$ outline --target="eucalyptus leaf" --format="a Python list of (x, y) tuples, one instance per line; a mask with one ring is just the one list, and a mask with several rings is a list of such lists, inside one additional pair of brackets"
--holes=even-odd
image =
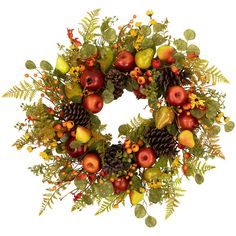
[(158, 34), (154, 34), (152, 37), (152, 39), (155, 45), (158, 46), (164, 43), (167, 39), (168, 38), (161, 36), (163, 35)]
[(203, 117), (206, 113), (206, 111), (203, 111), (199, 109), (192, 109), (194, 110), (190, 110), (191, 115), (196, 118), (199, 119)]
[(142, 188), (142, 180), (136, 175), (134, 175), (131, 180), (132, 182), (131, 189), (134, 190), (138, 191), (141, 186)]
[(204, 181), (204, 177), (200, 174), (196, 174), (195, 176), (195, 180), (197, 184), (202, 184)]
[(145, 217), (146, 213), (146, 210), (144, 206), (140, 204), (138, 204), (135, 206), (135, 210), (134, 213), (137, 218), (141, 218)]
[(108, 104), (112, 102), (114, 100), (114, 96), (113, 93), (112, 93), (107, 89), (103, 91), (102, 95), (104, 102), (104, 103)]
[(113, 93), (115, 89), (114, 84), (109, 80), (108, 80), (106, 85), (106, 89), (111, 93)]
[(133, 90), (138, 89), (139, 85), (138, 85), (137, 81), (136, 81), (132, 79), (127, 79), (126, 84), (126, 90), (131, 91), (129, 92), (133, 92)]
[(213, 136), (218, 135), (220, 133), (221, 129), (221, 127), (217, 125), (212, 126), (209, 130), (208, 128), (208, 133)]
[(77, 189), (82, 191), (85, 190), (86, 187), (88, 183), (86, 179), (79, 179), (75, 178), (74, 181), (74, 183), (77, 188)]
[(123, 124), (121, 125), (120, 125), (118, 129), (119, 133), (119, 136), (123, 135), (127, 136), (129, 133), (131, 129), (131, 126), (128, 124)]
[(154, 25), (153, 23), (153, 31), (157, 33), (158, 32), (162, 31), (166, 28), (164, 24), (159, 23), (155, 23)]
[(157, 224), (156, 219), (157, 218), (153, 218), (155, 217), (148, 215), (150, 216), (147, 216), (145, 220), (145, 224), (149, 227), (153, 227), (156, 226), (156, 222)]
[(92, 198), (88, 195), (83, 195), (83, 198), (82, 198), (84, 202), (88, 205), (92, 205), (93, 203), (93, 202)]
[(193, 54), (199, 55), (200, 54), (200, 50), (198, 46), (197, 48), (197, 46), (192, 44), (193, 45), (189, 45), (186, 51), (188, 54), (195, 53)]
[(84, 44), (80, 51), (80, 52), (82, 59), (86, 59), (96, 54), (97, 52), (97, 47), (91, 44), (85, 43), (87, 44)]
[(149, 26), (145, 25), (144, 25), (142, 26), (141, 27), (141, 31), (140, 29), (141, 33), (142, 34), (145, 36), (149, 36), (151, 33), (151, 28)]
[(144, 40), (143, 40), (141, 45), (142, 49), (152, 48), (154, 45), (153, 40), (150, 38), (144, 38)]
[(224, 126), (224, 128), (225, 132), (229, 132), (233, 130), (235, 125), (233, 121), (231, 121), (227, 122)]
[(193, 30), (189, 29), (188, 29), (184, 31), (184, 36), (186, 39), (187, 40), (191, 40), (195, 39), (196, 35), (196, 34)]
[(187, 42), (181, 39), (178, 39), (174, 41), (174, 43), (177, 49), (181, 51), (185, 51), (187, 48)]
[(46, 60), (42, 60), (40, 63), (40, 68), (46, 71), (50, 71), (54, 69), (53, 68), (51, 64), (47, 61)]
[(111, 43), (115, 41), (117, 37), (116, 32), (113, 28), (109, 28), (103, 32), (102, 35), (103, 39), (109, 43)]
[(95, 192), (100, 196), (98, 197), (105, 198), (110, 196), (114, 193), (114, 189), (112, 183), (109, 181), (107, 181), (101, 184), (99, 183), (95, 184)]
[(35, 69), (36, 69), (36, 66), (34, 62), (30, 60), (27, 60), (25, 63), (25, 67), (30, 70)]

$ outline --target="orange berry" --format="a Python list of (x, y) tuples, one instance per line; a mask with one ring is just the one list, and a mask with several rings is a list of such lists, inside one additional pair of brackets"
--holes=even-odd
[(57, 134), (58, 138), (59, 138), (63, 137), (64, 133), (62, 131), (58, 131)]
[(115, 181), (114, 178), (110, 178), (110, 181), (113, 182)]
[(188, 152), (187, 152), (183, 154), (183, 157), (186, 159), (190, 158), (191, 154)]
[(182, 113), (184, 111), (182, 109), (178, 109), (178, 113)]
[(154, 111), (154, 109), (150, 109), (150, 112), (153, 113)]
[(49, 99), (51, 100), (49, 101), (54, 102), (54, 99), (52, 98)]
[(132, 149), (131, 148), (127, 148), (126, 151), (129, 155), (130, 154), (132, 153)]
[(53, 186), (51, 190), (54, 191), (56, 190), (56, 186)]
[(139, 67), (135, 67), (134, 69), (137, 73), (138, 75), (142, 75), (142, 72), (140, 68)]
[(189, 112), (189, 111), (185, 114), (189, 116), (192, 114)]
[(137, 144), (133, 144), (132, 147), (131, 147), (133, 152), (138, 152), (139, 150), (139, 145)]
[(182, 167), (182, 168), (184, 175), (185, 175), (189, 174), (187, 173), (188, 171), (188, 167), (186, 163), (184, 163)]
[(80, 66), (79, 64), (79, 69), (82, 73), (85, 69), (85, 66), (82, 64)]
[(113, 207), (114, 208), (119, 208), (118, 204), (114, 204)]
[(132, 21), (131, 19), (129, 23), (132, 24), (134, 23), (133, 18)]
[(149, 78), (148, 76), (148, 81), (151, 82), (153, 81), (153, 77), (151, 75)]
[(144, 77), (143, 76), (139, 76), (137, 80), (138, 84), (142, 85), (146, 83), (146, 81)]
[(38, 80), (38, 83), (41, 84), (42, 84), (42, 80)]
[(138, 17), (135, 15), (133, 15), (134, 20), (136, 18)]
[(42, 74), (42, 78), (45, 79), (46, 79), (46, 74)]
[(72, 129), (74, 126), (74, 122), (72, 121), (67, 121), (66, 124), (67, 129)]
[(58, 84), (58, 80), (55, 79), (53, 82), (54, 84)]
[(39, 75), (36, 73), (32, 76), (37, 77)]
[(43, 93), (41, 93), (41, 97), (44, 97), (46, 95)]
[(64, 95), (60, 95), (60, 99), (64, 99)]
[(125, 143), (124, 144), (130, 147), (131, 143), (131, 140), (127, 140), (129, 139), (125, 140)]
[(143, 146), (144, 143), (140, 138), (137, 143), (140, 147)]
[(189, 103), (187, 103), (183, 105), (183, 109), (186, 110), (190, 110), (191, 108), (191, 104)]
[(54, 128), (56, 131), (60, 131), (62, 128), (63, 127), (59, 124), (56, 124), (54, 127)]
[(30, 77), (29, 76), (29, 74), (27, 73), (23, 76), (26, 78)]
[(65, 127), (67, 127), (67, 122), (62, 122), (62, 126)]
[(126, 26), (129, 28), (131, 28), (131, 25), (129, 24)]

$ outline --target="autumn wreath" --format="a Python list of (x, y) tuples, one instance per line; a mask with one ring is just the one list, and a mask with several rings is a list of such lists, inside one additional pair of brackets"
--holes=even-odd
[[(45, 161), (30, 168), (35, 175), (41, 175), (45, 183), (50, 184), (44, 196), (40, 214), (56, 200), (72, 195), (74, 203), (72, 211), (81, 209), (96, 202), (101, 206), (96, 214), (116, 208), (129, 196), (137, 218), (145, 217), (146, 226), (152, 227), (156, 225), (156, 219), (148, 213), (148, 206), (159, 203), (166, 203), (166, 219), (170, 216), (179, 202), (178, 198), (184, 194), (180, 186), (182, 178), (193, 179), (200, 185), (204, 180), (203, 174), (215, 166), (207, 164), (207, 159), (224, 158), (218, 143), (218, 135), (222, 126), (227, 133), (233, 129), (234, 124), (223, 112), (225, 95), (212, 88), (218, 82), (228, 82), (218, 69), (199, 57), (200, 49), (195, 45), (190, 43), (195, 37), (195, 32), (189, 29), (185, 30), (182, 39), (175, 39), (167, 32), (168, 20), (161, 22), (154, 20), (152, 11), (147, 11), (148, 21), (146, 25), (138, 22), (135, 15), (127, 24), (119, 27), (117, 32), (114, 28), (117, 18), (106, 17), (100, 22), (98, 9), (90, 12), (82, 19), (79, 30), (67, 29), (70, 46), (58, 45), (60, 52), (54, 69), (49, 62), (42, 60), (38, 68), (31, 59), (26, 62), (26, 68), (35, 72), (25, 75), (26, 79), (3, 95), (5, 96), (32, 100), (39, 91), (38, 102), (20, 105), (26, 114), (26, 120), (16, 124), (16, 128), (24, 134), (14, 144), (18, 150), (25, 146), (31, 152), (40, 146), (40, 155)], [(96, 114), (103, 108), (104, 103), (109, 103), (122, 96), (124, 90), (133, 92), (137, 99), (147, 99), (151, 119), (144, 119), (140, 115), (129, 123), (119, 126), (120, 143), (111, 144), (111, 134), (104, 134), (105, 127)], [(78, 39), (74, 34), (78, 34)]]

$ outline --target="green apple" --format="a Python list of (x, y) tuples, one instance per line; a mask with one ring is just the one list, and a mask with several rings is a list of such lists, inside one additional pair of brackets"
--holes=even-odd
[(146, 49), (145, 49), (136, 53), (135, 58), (135, 62), (137, 66), (141, 69), (148, 69), (151, 65), (152, 60), (154, 55), (154, 50), (152, 48), (148, 48)]
[(80, 126), (76, 128), (76, 140), (82, 143), (87, 143), (91, 138), (91, 131), (85, 127), (81, 126)]
[(144, 193), (139, 193), (138, 191), (132, 190), (134, 191), (131, 191), (129, 195), (130, 197), (130, 201), (132, 205), (136, 205), (141, 201), (144, 199)]
[(59, 55), (56, 62), (56, 66), (55, 68), (63, 74), (65, 74), (70, 70), (70, 66), (69, 65), (62, 56)]

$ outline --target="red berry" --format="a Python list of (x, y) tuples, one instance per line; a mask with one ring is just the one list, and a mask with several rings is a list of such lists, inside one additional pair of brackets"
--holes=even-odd
[(184, 153), (183, 157), (186, 159), (189, 159), (191, 155), (189, 152), (185, 152), (187, 153)]
[(152, 67), (155, 69), (159, 68), (161, 65), (161, 64), (160, 60), (156, 59), (153, 59), (152, 62)]
[(184, 175), (186, 175), (187, 177), (188, 173), (188, 167), (186, 163), (184, 163), (182, 167), (182, 168)]

